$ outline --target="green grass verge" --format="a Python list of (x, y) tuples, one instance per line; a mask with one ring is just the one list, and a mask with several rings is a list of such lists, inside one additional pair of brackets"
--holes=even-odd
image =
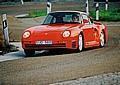
[[(100, 10), (99, 15), (100, 20), (103, 21), (120, 21), (120, 8), (117, 8), (113, 9), (109, 9), (108, 11), (104, 10)], [(91, 11), (90, 13), (90, 17), (91, 15), (94, 19), (96, 17), (95, 12), (96, 11)]]
[(34, 10), (29, 13), (29, 17), (36, 18), (34, 17), (46, 16), (47, 14), (46, 10)]

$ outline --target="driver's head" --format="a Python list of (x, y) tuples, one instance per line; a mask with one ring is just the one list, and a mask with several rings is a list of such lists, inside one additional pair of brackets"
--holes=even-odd
[(72, 16), (72, 21), (75, 22), (79, 22), (79, 16), (75, 15)]

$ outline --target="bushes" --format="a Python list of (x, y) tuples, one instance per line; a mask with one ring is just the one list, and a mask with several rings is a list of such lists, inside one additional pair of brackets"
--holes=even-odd
[[(109, 9), (108, 11), (104, 10), (100, 10), (99, 15), (101, 21), (120, 21), (120, 8), (116, 8), (114, 9)], [(90, 13), (91, 17), (92, 15), (94, 19), (96, 15), (95, 16), (95, 11), (91, 11)]]

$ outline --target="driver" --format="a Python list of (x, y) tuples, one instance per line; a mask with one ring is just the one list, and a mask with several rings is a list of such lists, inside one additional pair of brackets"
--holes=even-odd
[(72, 22), (79, 22), (79, 16), (75, 15), (73, 15), (72, 18)]

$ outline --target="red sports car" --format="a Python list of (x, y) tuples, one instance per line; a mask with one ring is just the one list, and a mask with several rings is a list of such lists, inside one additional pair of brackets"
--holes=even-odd
[(46, 18), (42, 24), (37, 26), (31, 27), (25, 30), (23, 34), (22, 35), (22, 46), (26, 55), (26, 56), (30, 56), (35, 54), (35, 51), (49, 49), (49, 50), (56, 49), (77, 49), (82, 52), (83, 48), (87, 48), (97, 46), (103, 47), (108, 40), (108, 34), (106, 26), (102, 24), (99, 22), (94, 22), (86, 13), (77, 11), (57, 11), (55, 12), (49, 13)]

